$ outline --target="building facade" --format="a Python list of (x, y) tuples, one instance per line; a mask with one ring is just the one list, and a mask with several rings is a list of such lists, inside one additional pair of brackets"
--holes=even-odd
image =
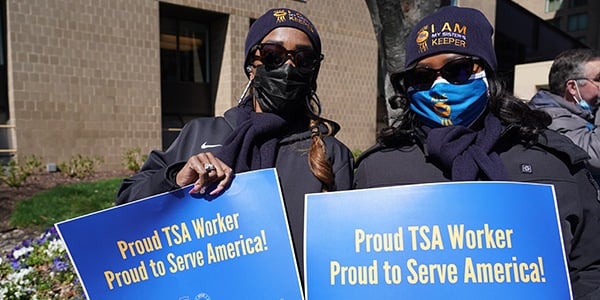
[[(245, 36), (252, 21), (271, 7), (287, 7), (301, 11), (315, 23), (321, 35), (325, 57), (319, 76), (318, 93), (323, 105), (323, 116), (338, 122), (343, 128), (337, 136), (353, 150), (364, 150), (375, 142), (378, 120), (377, 108), (385, 110), (385, 103), (378, 105), (378, 76), (377, 43), (366, 2), (359, 0), (334, 1), (288, 0), (223, 1), (201, 0), (101, 0), (95, 1), (63, 0), (0, 0), (0, 121), (0, 161), (33, 155), (41, 157), (44, 163), (62, 163), (78, 155), (103, 158), (102, 169), (123, 168), (123, 155), (130, 149), (140, 148), (143, 153), (167, 147), (185, 123), (195, 117), (220, 115), (230, 107), (235, 106), (247, 82), (242, 68)], [(450, 4), (477, 8), (483, 11), (495, 28), (495, 45), (499, 63), (498, 71), (512, 89), (538, 87), (544, 83), (515, 82), (515, 66), (550, 60), (562, 50), (598, 43), (598, 1), (574, 0), (495, 1), (455, 0)], [(571, 17), (586, 12), (588, 17)], [(565, 31), (558, 29), (566, 24)]]
[(600, 49), (600, 1), (592, 0), (513, 0), (517, 3), (529, 11), (563, 31), (570, 35), (590, 48)]
[[(489, 1), (467, 0), (454, 0), (453, 5), (472, 7), (480, 9), (490, 21), (494, 27), (494, 45), (498, 60), (497, 73), (505, 83), (507, 88), (515, 93), (518, 97), (522, 97), (527, 100), (532, 96), (531, 92), (544, 87), (547, 83), (547, 65), (556, 55), (565, 50), (573, 48), (589, 48), (589, 46), (580, 39), (568, 32), (562, 30), (550, 21), (559, 11), (565, 12), (568, 5), (575, 1), (566, 0), (556, 5), (556, 1), (542, 0), (525, 0), (521, 1), (501, 0)], [(598, 9), (599, 1), (588, 1), (587, 9)], [(598, 27), (597, 19), (593, 19), (594, 23), (590, 23), (589, 28)], [(545, 8), (549, 8), (553, 11), (549, 13)]]
[(320, 32), (325, 57), (319, 75), (318, 94), (323, 106), (323, 116), (338, 121), (342, 128), (338, 137), (352, 149), (365, 149), (375, 141), (377, 45), (367, 6), (360, 0), (328, 1), (258, 0), (254, 1), (236, 0), (221, 1), (203, 0), (110, 0), (88, 1), (58, 0), (1, 0), (4, 34), (0, 86), (4, 83), (0, 103), (0, 152), (5, 159), (34, 155), (42, 157), (44, 163), (61, 163), (77, 155), (103, 158), (102, 169), (123, 168), (123, 155), (128, 150), (138, 147), (144, 152), (167, 147), (184, 123), (195, 117), (220, 115), (228, 108), (236, 105), (247, 82), (243, 69), (245, 35), (252, 21), (268, 9), (275, 7), (288, 7), (302, 12), (314, 22)]

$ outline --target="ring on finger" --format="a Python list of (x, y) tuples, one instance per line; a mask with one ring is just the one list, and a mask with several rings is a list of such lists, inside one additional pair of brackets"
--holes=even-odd
[(204, 166), (204, 168), (207, 173), (213, 171), (217, 170), (216, 169), (214, 165), (210, 163), (205, 163)]

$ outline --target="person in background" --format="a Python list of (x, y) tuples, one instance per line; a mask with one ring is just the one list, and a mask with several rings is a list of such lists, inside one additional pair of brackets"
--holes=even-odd
[(588, 166), (597, 181), (600, 180), (600, 131), (596, 124), (595, 115), (598, 110), (600, 94), (600, 51), (589, 49), (571, 49), (560, 53), (555, 59), (552, 65), (548, 76), (549, 82), (549, 90), (539, 90), (529, 102), (530, 107), (544, 111), (553, 118), (549, 128), (565, 135), (577, 145), (586, 151), (590, 157), (588, 161)]
[(350, 150), (333, 136), (341, 129), (337, 123), (321, 117), (320, 101), (316, 94), (318, 73), (323, 56), (321, 52), (321, 41), (315, 25), (300, 12), (285, 8), (269, 9), (252, 24), (246, 37), (244, 71), (250, 80), (238, 105), (225, 112), (223, 117), (199, 118), (187, 123), (178, 137), (166, 151), (152, 151), (139, 173), (122, 181), (115, 203), (121, 204), (182, 187), (194, 183), (191, 193), (208, 193), (215, 196), (228, 186), (233, 179), (233, 173), (275, 167), (279, 177), (299, 268), (302, 270), (303, 242), (304, 194), (310, 193), (351, 189), (353, 180), (353, 157)]
[(565, 249), (573, 292), (577, 299), (600, 299), (600, 205), (597, 188), (585, 165), (587, 154), (565, 137), (545, 127), (552, 121), (546, 113), (530, 109), (525, 102), (512, 96), (504, 89), (496, 76), (497, 61), (492, 42), (492, 26), (481, 12), (475, 9), (447, 6), (422, 19), (412, 30), (407, 40), (405, 71), (390, 76), (401, 101), (403, 111), (392, 128), (382, 131), (377, 144), (362, 154), (356, 161), (355, 188), (364, 188), (455, 181), (514, 181), (553, 184), (555, 188)]

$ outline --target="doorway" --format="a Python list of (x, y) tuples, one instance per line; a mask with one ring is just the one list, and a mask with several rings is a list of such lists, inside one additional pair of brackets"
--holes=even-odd
[(215, 97), (221, 65), (223, 49), (228, 18), (226, 15), (208, 11), (164, 3), (160, 3), (160, 49), (161, 83), (162, 133), (162, 139), (163, 149), (167, 149), (187, 122), (198, 117), (214, 117), (214, 109)]

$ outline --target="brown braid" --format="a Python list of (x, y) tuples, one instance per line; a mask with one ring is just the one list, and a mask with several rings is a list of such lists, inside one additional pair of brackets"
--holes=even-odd
[(322, 124), (326, 125), (329, 129), (327, 135), (329, 135), (332, 131), (329, 124), (316, 119), (310, 119), (311, 137), (312, 140), (309, 151), (308, 160), (311, 171), (322, 183), (322, 192), (332, 191), (334, 187), (334, 176), (331, 164), (327, 159), (326, 150), (322, 137), (322, 133), (319, 129), (319, 125)]

